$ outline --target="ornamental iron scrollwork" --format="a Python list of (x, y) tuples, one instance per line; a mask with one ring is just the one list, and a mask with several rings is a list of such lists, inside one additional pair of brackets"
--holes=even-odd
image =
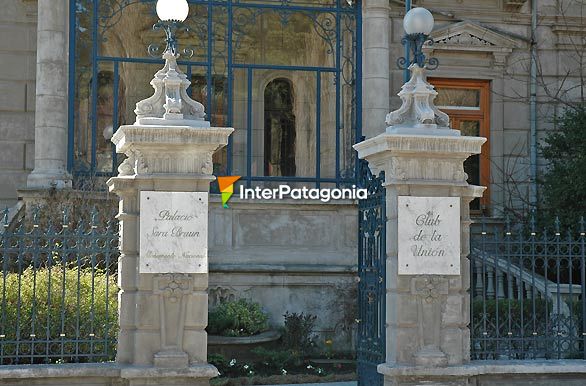
[(386, 303), (386, 223), (384, 173), (374, 174), (365, 160), (358, 160), (358, 186), (368, 191), (367, 198), (359, 201), (358, 225), (359, 229), (358, 262), (358, 304), (359, 316), (357, 328), (357, 368), (359, 385), (370, 386), (383, 386), (383, 378), (376, 370), (377, 366), (385, 361), (386, 333), (385, 327), (386, 319), (385, 307)]

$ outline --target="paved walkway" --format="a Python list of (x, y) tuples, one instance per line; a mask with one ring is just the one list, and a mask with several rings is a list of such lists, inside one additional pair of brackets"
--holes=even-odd
[(349, 382), (341, 382), (321, 383), (300, 384), (291, 384), (271, 385), (266, 385), (269, 386), (357, 386), (357, 382), (355, 381), (351, 381)]

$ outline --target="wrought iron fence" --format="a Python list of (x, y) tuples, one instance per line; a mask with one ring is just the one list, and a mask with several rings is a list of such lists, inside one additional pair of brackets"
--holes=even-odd
[(377, 372), (377, 366), (385, 361), (386, 333), (385, 327), (386, 283), (386, 214), (385, 200), (384, 171), (377, 176), (371, 172), (367, 161), (359, 160), (359, 187), (368, 189), (368, 198), (359, 201), (358, 258), (358, 272), (359, 276), (358, 297), (358, 304), (359, 320), (357, 335), (357, 373), (359, 386), (376, 386), (383, 385), (384, 381), (382, 375)]
[(586, 320), (585, 315), (586, 283), (586, 271), (585, 267), (586, 249), (585, 224), (583, 218), (574, 228), (562, 229), (558, 219), (550, 227), (538, 228), (534, 216), (526, 223), (512, 224), (507, 220), (504, 225), (488, 225), (486, 221), (481, 221), (481, 233), (472, 239), (470, 259), (471, 263), (471, 354), (473, 359), (562, 359), (575, 358), (586, 359)]
[(117, 297), (116, 274), (118, 250), (118, 225), (113, 216), (100, 215), (97, 210), (87, 211), (85, 216), (71, 216), (67, 210), (57, 217), (46, 214), (51, 208), (36, 208), (12, 221), (8, 222), (8, 210), (4, 211), (2, 225), (0, 229), (0, 262), (2, 269), (0, 280), (0, 364), (16, 364), (90, 362), (108, 361), (114, 359), (117, 328)]

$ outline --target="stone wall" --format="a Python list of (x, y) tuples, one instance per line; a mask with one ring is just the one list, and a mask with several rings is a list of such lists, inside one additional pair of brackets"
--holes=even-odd
[[(404, 374), (411, 379), (414, 385), (421, 385), (417, 378), (423, 374), (451, 371), (459, 373), (460, 377), (442, 378), (432, 384), (456, 386), (464, 385), (487, 386), (547, 386), (561, 384), (571, 386), (583, 386), (586, 379), (586, 368), (581, 361), (549, 361), (545, 363), (537, 361), (508, 361), (506, 362), (476, 362), (453, 369), (443, 370), (418, 369), (416, 374)], [(60, 386), (64, 385), (79, 386), (121, 386), (141, 368), (125, 367), (110, 363), (106, 364), (78, 364), (44, 365), (0, 366), (0, 386)], [(184, 382), (177, 385), (194, 385), (195, 383)], [(400, 368), (396, 372), (403, 372)]]
[(383, 370), (385, 375), (392, 375), (398, 382), (394, 384), (386, 382), (384, 386), (394, 386), (399, 384), (405, 386), (415, 386), (425, 384), (429, 384), (449, 386), (496, 386), (500, 385), (515, 386), (547, 386), (560, 384), (574, 386), (583, 385), (586, 380), (586, 367), (583, 360), (550, 360), (544, 361), (534, 360), (520, 361), (474, 361), (464, 365), (439, 368), (413, 367), (378, 367)]
[(282, 326), (284, 312), (303, 312), (317, 315), (318, 332), (323, 340), (332, 338), (337, 349), (350, 350), (352, 340), (351, 327), (355, 318), (352, 313), (356, 303), (357, 227), (357, 209), (353, 201), (337, 201), (326, 204), (313, 201), (300, 202), (292, 200), (274, 201), (240, 201), (236, 193), (229, 203), (230, 209), (223, 209), (218, 196), (211, 196), (210, 209), (210, 273), (209, 298), (211, 306), (224, 299), (247, 298), (259, 302), (270, 315), (271, 326)]
[(0, 178), (2, 182), (0, 186), (0, 207), (14, 204), (17, 197), (16, 190), (26, 186), (27, 174), (34, 168), (34, 121), (35, 99), (36, 37), (36, 22), (37, 18), (36, 1), (32, 0), (4, 0), (2, 4), (2, 12), (0, 12), (0, 61), (2, 68), (0, 75)]

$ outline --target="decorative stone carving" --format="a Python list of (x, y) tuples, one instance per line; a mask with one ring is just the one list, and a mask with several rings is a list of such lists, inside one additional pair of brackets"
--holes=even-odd
[(233, 128), (189, 127), (183, 127), (193, 121), (183, 120), (182, 126), (129, 125), (120, 127), (113, 136), (112, 141), (117, 145), (117, 152), (126, 154), (130, 159), (121, 165), (119, 171), (125, 175), (136, 175), (176, 173), (186, 173), (194, 175), (211, 175), (213, 171), (212, 156), (215, 151), (227, 143), (229, 135), (233, 132)]
[(190, 280), (189, 275), (185, 274), (166, 274), (162, 275), (158, 275), (156, 278), (158, 286), (157, 287), (156, 293), (161, 294), (164, 298), (168, 298), (170, 302), (175, 303), (179, 301), (183, 295), (189, 293), (190, 289)]
[(135, 173), (135, 164), (136, 160), (134, 156), (134, 154), (130, 153), (129, 154), (125, 160), (119, 165), (118, 170), (120, 176), (127, 176), (134, 175)]
[[(427, 47), (431, 54), (436, 55), (442, 51), (464, 51), (472, 53), (488, 54), (492, 54), (494, 59), (493, 65), (500, 66), (505, 66), (507, 58), (514, 48), (521, 48), (525, 43), (508, 35), (501, 33), (469, 21), (464, 21), (448, 25), (433, 31), (430, 37), (434, 44)], [(490, 62), (486, 64), (489, 66)]]
[(527, 1), (528, 0), (504, 0), (503, 6), (504, 4), (505, 8), (515, 9), (517, 10), (523, 6)]
[(155, 74), (150, 83), (154, 90), (154, 94), (150, 97), (137, 103), (135, 111), (136, 115), (136, 120), (135, 125), (166, 125), (204, 127), (209, 127), (209, 122), (204, 120), (205, 117), (204, 106), (200, 103), (191, 99), (187, 93), (190, 82), (184, 73), (179, 69), (176, 61), (177, 57), (168, 50), (163, 55), (165, 62), (165, 66)]
[(440, 295), (446, 295), (448, 290), (448, 280), (443, 276), (425, 275), (423, 276), (418, 276), (412, 279), (412, 288), (411, 292), (426, 303), (432, 303), (438, 301)]
[(455, 44), (459, 45), (488, 46), (494, 46), (495, 44), (480, 37), (474, 35), (468, 32), (464, 32), (452, 35), (442, 39), (435, 42), (441, 44)]
[[(401, 90), (398, 95), (402, 101), (402, 106), (398, 109), (388, 114), (386, 118), (387, 132), (396, 133), (438, 134), (451, 135), (459, 135), (459, 131), (453, 130), (449, 130), (449, 119), (448, 115), (440, 111), (433, 103), (437, 93), (432, 85), (428, 83), (426, 79), (425, 68), (422, 68), (415, 64), (410, 65), (411, 75), (411, 79), (403, 85)], [(443, 129), (443, 133), (439, 133), (439, 129)]]
[(441, 305), (445, 301), (441, 298), (448, 294), (448, 279), (442, 276), (426, 275), (412, 278), (411, 283), (411, 293), (417, 297), (417, 321), (418, 329), (419, 349), (414, 355), (415, 362), (417, 365), (430, 367), (447, 365), (447, 355), (440, 350), (441, 338)]
[(157, 352), (154, 357), (154, 363), (156, 367), (175, 368), (183, 368), (189, 366), (189, 359), (187, 354), (183, 350), (183, 337), (187, 304), (186, 299), (187, 295), (193, 292), (192, 281), (188, 274), (163, 274), (154, 276), (154, 294), (159, 295), (160, 329), (161, 351)]

